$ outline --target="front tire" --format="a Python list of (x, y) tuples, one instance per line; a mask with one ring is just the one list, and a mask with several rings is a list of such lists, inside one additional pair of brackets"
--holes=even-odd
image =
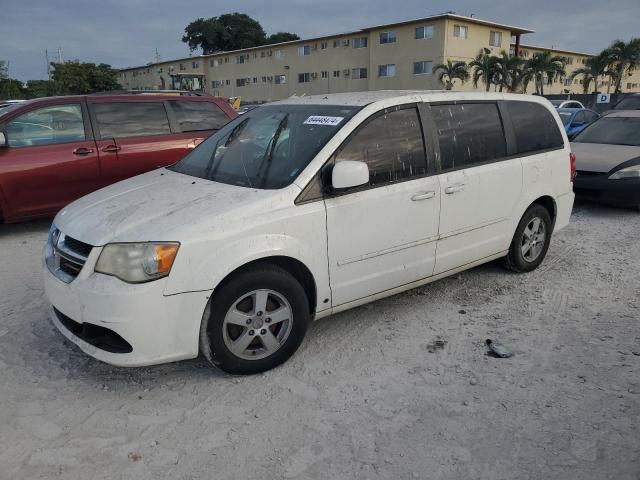
[(215, 366), (231, 374), (254, 374), (274, 368), (290, 358), (300, 345), (305, 335), (311, 319), (308, 299), (304, 289), (296, 279), (284, 269), (274, 265), (262, 265), (242, 271), (234, 275), (215, 292), (208, 306), (204, 316), (200, 334), (200, 348), (205, 357)]
[(548, 250), (553, 226), (550, 215), (546, 208), (537, 204), (533, 204), (525, 213), (519, 223), (510, 246), (509, 252), (504, 261), (505, 267), (515, 272), (522, 273), (531, 271), (537, 268), (541, 263), (545, 257)]

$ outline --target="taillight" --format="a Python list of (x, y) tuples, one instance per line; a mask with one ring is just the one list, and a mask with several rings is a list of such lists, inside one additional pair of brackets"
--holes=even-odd
[(570, 162), (570, 182), (574, 182), (573, 181), (576, 175), (576, 156), (572, 151), (569, 156)]

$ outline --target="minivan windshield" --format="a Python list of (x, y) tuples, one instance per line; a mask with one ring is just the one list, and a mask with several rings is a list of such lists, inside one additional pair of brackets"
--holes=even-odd
[(586, 143), (613, 144), (635, 146), (640, 146), (640, 117), (603, 117), (589, 126), (574, 138), (573, 142)]
[(169, 169), (177, 172), (222, 183), (262, 189), (278, 189), (289, 185), (339, 129), (358, 111), (360, 107), (315, 105), (298, 105), (285, 104), (262, 106), (249, 111), (232, 121), (208, 138), (193, 151)]

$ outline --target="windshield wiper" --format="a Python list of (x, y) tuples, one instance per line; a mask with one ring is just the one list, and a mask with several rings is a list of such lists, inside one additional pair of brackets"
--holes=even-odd
[[(246, 118), (233, 128), (224, 144), (224, 147), (227, 147), (240, 133), (249, 120), (249, 118)], [(213, 163), (214, 163), (220, 140), (215, 144), (215, 145), (205, 171), (205, 177), (203, 178), (211, 179), (211, 174), (213, 174), (215, 170), (212, 171)]]
[(273, 136), (269, 142), (262, 160), (258, 174), (258, 178), (261, 178), (260, 185), (262, 189), (266, 182), (268, 173), (278, 141), (282, 131), (287, 126), (289, 114), (288, 112), (279, 123)]

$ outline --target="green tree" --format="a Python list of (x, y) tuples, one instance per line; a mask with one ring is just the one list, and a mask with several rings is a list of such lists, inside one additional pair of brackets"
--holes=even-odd
[(117, 80), (117, 71), (113, 69), (107, 64), (101, 64), (87, 63), (76, 60), (62, 63), (52, 63), (53, 70), (52, 77), (53, 84), (51, 88), (55, 94), (64, 95), (85, 94), (104, 91), (114, 90), (122, 88)]
[(285, 41), (294, 40), (299, 38), (296, 34), (285, 32), (279, 32), (268, 37), (260, 23), (246, 14), (236, 12), (209, 18), (199, 18), (187, 25), (182, 41), (188, 44), (191, 51), (201, 48), (204, 55), (222, 51), (229, 51)]
[(494, 80), (499, 86), (501, 91), (504, 89), (511, 93), (525, 93), (532, 76), (532, 72), (528, 67), (526, 62), (522, 57), (509, 55), (503, 50), (499, 56), (495, 57), (495, 71)]
[(620, 40), (616, 40), (607, 50), (610, 62), (610, 66), (615, 75), (615, 92), (620, 93), (623, 78), (625, 74), (629, 74), (640, 65), (640, 38), (634, 38), (627, 42)]
[(27, 92), (20, 80), (4, 77), (6, 78), (0, 78), (0, 100), (10, 100), (23, 99), (27, 98)]
[(446, 90), (452, 90), (454, 84), (454, 80), (457, 79), (463, 83), (469, 79), (470, 74), (466, 63), (462, 61), (453, 61), (448, 59), (446, 64), (439, 64), (434, 67), (433, 71), (438, 74), (438, 80), (444, 85)]
[(546, 85), (551, 85), (555, 80), (566, 75), (565, 68), (565, 62), (563, 58), (559, 56), (554, 56), (550, 51), (536, 53), (526, 62), (526, 67), (530, 72), (531, 78), (535, 80), (536, 94), (544, 95), (544, 85), (546, 79)]
[(288, 32), (277, 32), (277, 33), (269, 35), (266, 40), (265, 44), (272, 44), (285, 42), (298, 40), (301, 38), (297, 34)]
[(592, 82), (594, 85), (593, 93), (598, 93), (598, 82), (600, 77), (608, 74), (608, 68), (611, 61), (610, 51), (604, 50), (598, 55), (587, 59), (585, 63), (585, 67), (580, 68), (571, 73), (571, 78), (572, 80), (579, 76), (582, 76), (582, 81), (583, 93), (587, 93)]
[(479, 81), (482, 80), (485, 85), (487, 93), (489, 91), (491, 84), (495, 82), (498, 73), (497, 66), (497, 57), (490, 55), (490, 50), (484, 47), (478, 54), (473, 61), (469, 62), (469, 66), (473, 68), (472, 78), (473, 84), (476, 89)]

